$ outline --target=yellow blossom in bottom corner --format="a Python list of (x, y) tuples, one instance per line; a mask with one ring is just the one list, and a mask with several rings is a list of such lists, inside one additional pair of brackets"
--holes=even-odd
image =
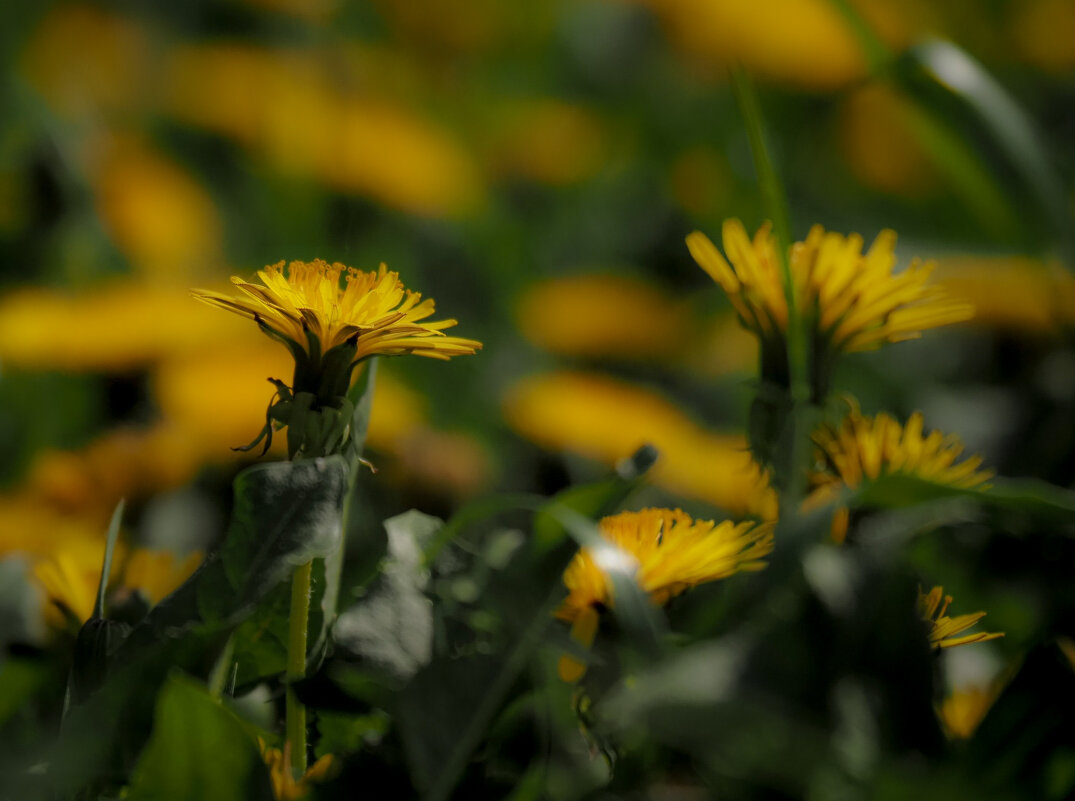
[(285, 744), (283, 750), (267, 746), (259, 737), (259, 744), (265, 763), (269, 769), (274, 796), (279, 801), (297, 801), (307, 796), (310, 789), (310, 784), (325, 781), (336, 766), (333, 755), (328, 754), (321, 757), (309, 768), (301, 778), (296, 780), (291, 768), (290, 751), (290, 743)]
[(998, 696), (1000, 687), (996, 686), (986, 688), (973, 686), (951, 692), (936, 709), (947, 736), (954, 740), (965, 740), (971, 737)]
[(952, 617), (946, 615), (948, 608), (953, 599), (951, 595), (943, 595), (943, 587), (935, 586), (926, 595), (919, 589), (917, 603), (918, 616), (930, 625), (929, 639), (932, 648), (947, 648), (996, 639), (1004, 636), (1004, 633), (979, 632), (960, 636), (955, 636), (972, 627), (987, 614), (983, 611)]
[[(601, 519), (598, 527), (605, 538), (635, 562), (636, 580), (654, 604), (661, 605), (690, 587), (728, 577), (740, 571), (756, 571), (765, 567), (764, 557), (772, 551), (774, 523), (765, 523), (694, 520), (680, 509), (649, 508), (638, 512), (625, 512)], [(600, 610), (614, 605), (612, 582), (603, 566), (604, 555), (582, 548), (565, 571), (563, 579), (569, 593), (555, 614), (572, 625), (571, 636), (584, 647), (591, 645), (596, 634)], [(576, 681), (586, 668), (571, 656), (563, 656), (558, 670), (563, 681)]]

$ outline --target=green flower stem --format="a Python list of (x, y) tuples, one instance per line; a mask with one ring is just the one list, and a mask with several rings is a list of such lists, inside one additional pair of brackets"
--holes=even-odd
[(791, 431), (787, 441), (788, 452), (779, 465), (789, 472), (782, 482), (793, 500), (802, 495), (801, 457), (807, 425), (805, 409), (810, 400), (809, 359), (807, 337), (789, 263), (791, 239), (788, 210), (782, 184), (775, 170), (766, 141), (764, 120), (752, 82), (743, 69), (736, 65), (730, 71), (732, 89), (745, 123), (757, 177), (776, 240), (788, 314), (786, 338), (791, 404), (790, 416)]
[(291, 683), (304, 677), (305, 673), (309, 613), (310, 605), (312, 561), (296, 568), (292, 577), (292, 584), (286, 676), (288, 683), (286, 691), (286, 736), (291, 749), (291, 760), (292, 770), (296, 777), (304, 776), (307, 767), (306, 720), (305, 709), (291, 687)]

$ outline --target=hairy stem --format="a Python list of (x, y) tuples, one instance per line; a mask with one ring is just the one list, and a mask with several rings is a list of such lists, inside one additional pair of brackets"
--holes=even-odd
[(305, 774), (307, 762), (306, 727), (305, 708), (298, 699), (291, 684), (304, 677), (305, 673), (308, 627), (310, 604), (312, 561), (295, 568), (292, 578), (291, 605), (290, 612), (286, 677), (288, 684), (286, 692), (286, 734), (290, 749), (292, 771), (298, 778)]

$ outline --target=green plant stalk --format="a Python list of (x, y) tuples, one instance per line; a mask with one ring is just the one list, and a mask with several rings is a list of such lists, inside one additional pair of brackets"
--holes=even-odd
[(786, 337), (790, 396), (792, 401), (791, 417), (790, 458), (784, 462), (791, 466), (791, 475), (786, 478), (791, 498), (798, 498), (802, 491), (802, 479), (798, 469), (804, 419), (803, 408), (810, 400), (810, 389), (807, 341), (789, 262), (791, 240), (786, 199), (770, 155), (765, 134), (765, 124), (752, 82), (743, 69), (736, 64), (730, 71), (732, 90), (745, 123), (755, 168), (766, 209), (773, 225), (788, 315)]
[(287, 655), (286, 676), (288, 684), (286, 691), (286, 735), (290, 748), (292, 773), (298, 778), (305, 774), (307, 763), (306, 722), (305, 709), (290, 684), (304, 677), (305, 672), (311, 588), (312, 560), (296, 568), (292, 577), (291, 599)]

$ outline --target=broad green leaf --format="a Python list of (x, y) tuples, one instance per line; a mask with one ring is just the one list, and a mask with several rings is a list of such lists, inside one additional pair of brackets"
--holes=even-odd
[[(495, 717), (553, 621), (553, 614), (565, 594), (561, 576), (578, 546), (609, 547), (587, 516), (611, 511), (641, 480), (641, 475), (653, 462), (654, 450), (646, 447), (623, 465), (620, 474), (590, 487), (569, 489), (552, 501), (525, 496), (514, 497), (514, 508), (541, 512), (534, 521), (549, 520), (543, 536), (535, 535), (529, 547), (519, 549), (503, 570), (497, 572), (482, 596), (483, 609), (496, 620), (502, 620), (501, 636), (487, 653), (473, 651), (464, 655), (438, 654), (430, 664), (420, 670), (397, 697), (396, 723), (416, 786), (434, 801), (448, 798)], [(618, 615), (625, 626), (648, 646), (658, 639), (662, 619), (626, 569), (614, 576)], [(446, 543), (443, 530), (435, 541), (432, 554)], [(502, 511), (513, 507), (489, 505), (484, 509)], [(572, 503), (585, 509), (586, 515), (567, 506)], [(625, 559), (609, 559), (610, 563), (629, 564)]]
[(412, 510), (384, 521), (388, 540), (388, 555), (377, 578), (366, 590), (365, 595), (341, 613), (333, 628), (333, 638), (339, 652), (392, 681), (406, 681), (431, 660), (433, 641), (433, 607), (425, 592), (430, 578), (423, 560), (425, 548), (444, 523), (438, 519)]
[(235, 799), (272, 799), (268, 773), (255, 744), (236, 716), (207, 694), (206, 690), (188, 678), (173, 674), (158, 697), (153, 733), (134, 771), (128, 795), (131, 801), (231, 801)]

